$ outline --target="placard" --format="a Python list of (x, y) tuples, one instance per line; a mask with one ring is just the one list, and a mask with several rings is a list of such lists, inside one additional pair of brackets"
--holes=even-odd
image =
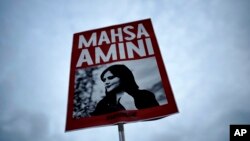
[(66, 131), (83, 128), (111, 125), (122, 123), (127, 123), (139, 121), (144, 121), (161, 118), (177, 112), (178, 111), (160, 51), (150, 18), (137, 21), (96, 29), (73, 34), (73, 42), (69, 84), (68, 103), (66, 127)]

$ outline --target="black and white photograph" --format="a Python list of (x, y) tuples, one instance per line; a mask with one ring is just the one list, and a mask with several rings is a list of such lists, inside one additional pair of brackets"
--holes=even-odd
[(75, 82), (74, 105), (73, 117), (76, 118), (95, 116), (106, 114), (123, 110), (137, 110), (142, 109), (149, 108), (162, 105), (167, 104), (167, 100), (162, 84), (161, 79), (155, 58), (154, 56), (149, 58), (130, 61), (126, 61), (113, 63), (102, 65), (81, 69), (76, 70)]

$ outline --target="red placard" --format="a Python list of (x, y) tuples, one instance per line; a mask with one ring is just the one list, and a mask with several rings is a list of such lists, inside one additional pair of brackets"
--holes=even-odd
[(125, 123), (150, 120), (165, 117), (178, 111), (160, 51), (154, 32), (152, 24), (150, 19), (143, 19), (145, 20), (136, 21), (97, 29), (76, 33), (73, 35), (73, 43), (69, 84), (68, 105), (66, 127), (66, 131), (83, 128), (99, 126), (112, 125), (120, 123)]

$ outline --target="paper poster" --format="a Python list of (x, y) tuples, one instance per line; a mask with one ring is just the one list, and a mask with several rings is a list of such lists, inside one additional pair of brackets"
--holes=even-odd
[(111, 125), (119, 123), (128, 123), (138, 121), (144, 121), (161, 118), (177, 112), (178, 110), (174, 98), (160, 51), (150, 18), (144, 20), (136, 21), (97, 29), (80, 32), (73, 35), (73, 42), (71, 62), (69, 86), (68, 105), (66, 127), (66, 131), (83, 128)]

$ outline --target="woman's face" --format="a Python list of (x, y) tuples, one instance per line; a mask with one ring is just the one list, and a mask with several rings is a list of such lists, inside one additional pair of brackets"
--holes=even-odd
[(103, 79), (102, 79), (105, 85), (107, 92), (110, 92), (115, 89), (119, 87), (120, 85), (120, 78), (115, 76), (109, 71), (108, 71), (103, 75)]

